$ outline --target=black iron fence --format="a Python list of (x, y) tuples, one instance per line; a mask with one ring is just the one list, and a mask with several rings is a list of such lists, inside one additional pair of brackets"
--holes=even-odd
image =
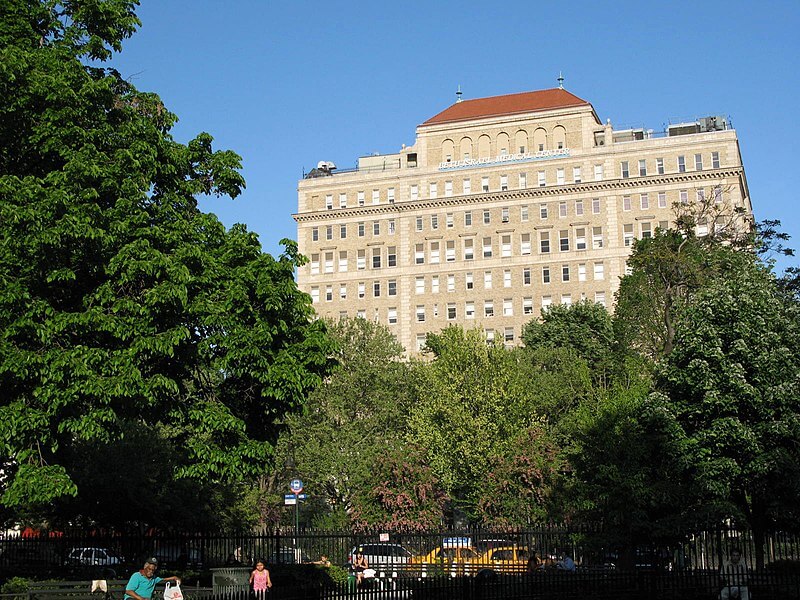
[[(747, 568), (747, 592), (756, 600), (800, 598), (800, 537), (784, 532), (770, 532), (758, 548), (750, 532), (726, 526), (695, 533), (664, 544), (642, 544), (624, 548), (610, 546), (608, 533), (597, 527), (542, 526), (522, 529), (468, 529), (422, 533), (375, 532), (363, 533), (285, 529), (235, 534), (124, 533), (107, 531), (66, 531), (0, 535), (0, 583), (16, 576), (38, 580), (49, 579), (82, 580), (123, 578), (140, 567), (146, 558), (157, 557), (162, 575), (181, 573), (197, 597), (249, 598), (248, 577), (256, 561), (264, 560), (274, 582), (272, 598), (334, 598), (350, 596), (384, 598), (658, 598), (669, 599), (718, 598), (724, 586), (719, 570), (734, 548), (740, 550)], [(357, 553), (362, 555), (366, 566), (357, 573), (352, 564)]]

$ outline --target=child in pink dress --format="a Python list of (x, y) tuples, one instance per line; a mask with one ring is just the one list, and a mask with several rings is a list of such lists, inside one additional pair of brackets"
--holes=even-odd
[(255, 568), (252, 572), (249, 580), (251, 588), (257, 597), (262, 596), (268, 592), (269, 592), (272, 585), (269, 572), (265, 567), (265, 564), (261, 559), (256, 562)]

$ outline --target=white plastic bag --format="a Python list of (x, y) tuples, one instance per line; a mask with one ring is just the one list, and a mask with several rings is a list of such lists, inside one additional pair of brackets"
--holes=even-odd
[(165, 588), (163, 596), (163, 600), (183, 600), (183, 596), (180, 587), (177, 583), (173, 585), (169, 582), (167, 582)]

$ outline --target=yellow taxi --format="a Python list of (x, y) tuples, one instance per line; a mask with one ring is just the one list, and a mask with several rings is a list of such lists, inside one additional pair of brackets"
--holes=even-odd
[(455, 577), (476, 572), (476, 566), (480, 559), (480, 555), (471, 545), (471, 541), (467, 538), (445, 538), (441, 545), (423, 555), (412, 557), (410, 563), (421, 577), (444, 575)]
[(490, 548), (472, 565), (474, 569), (482, 570), (487, 569), (498, 573), (507, 574), (520, 574), (526, 572), (531, 554), (527, 547), (514, 545), (512, 546), (502, 546)]

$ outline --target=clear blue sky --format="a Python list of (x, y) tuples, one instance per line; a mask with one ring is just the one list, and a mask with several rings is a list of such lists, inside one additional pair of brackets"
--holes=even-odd
[(603, 2), (599, 1), (545, 2), (508, 0), (323, 2), (248, 0), (142, 0), (138, 14), (144, 25), (111, 62), (141, 90), (157, 92), (180, 120), (173, 136), (184, 143), (203, 130), (213, 134), (217, 147), (231, 149), (242, 155), (247, 189), (238, 199), (203, 199), (202, 209), (216, 213), (227, 226), (239, 222), (258, 233), (265, 251), (278, 254), (280, 238), (297, 238), (291, 214), (297, 210), (296, 181), (320, 160), (331, 160), (341, 168), (353, 167), (358, 157), (374, 152), (393, 152), (415, 140), (415, 126), (452, 104), (459, 83), (466, 99), (556, 87), (559, 70), (565, 75), (565, 89), (592, 103), (601, 120), (610, 118), (615, 127), (638, 126), (660, 130), (669, 122), (716, 114), (729, 115), (738, 133), (756, 219), (779, 219), (800, 250), (800, 211), (797, 207), (800, 142), (799, 96), (800, 1)]

